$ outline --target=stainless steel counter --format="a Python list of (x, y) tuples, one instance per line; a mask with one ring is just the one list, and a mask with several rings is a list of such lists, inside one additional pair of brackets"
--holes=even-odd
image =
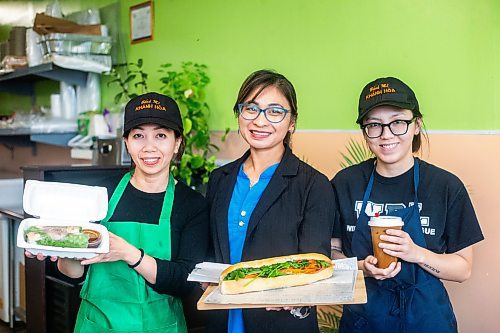
[[(0, 319), (8, 323), (12, 328), (15, 322), (15, 307), (20, 304), (19, 290), (21, 289), (19, 279), (20, 275), (18, 262), (24, 263), (24, 257), (22, 250), (16, 249), (16, 237), (19, 221), (23, 219), (22, 199), (23, 191), (23, 179), (18, 175), (5, 172), (0, 172), (0, 296), (4, 305), (0, 312)], [(22, 313), (17, 317), (22, 319)]]
[(18, 288), (16, 288), (16, 281), (20, 280), (16, 278), (16, 247), (17, 225), (24, 217), (22, 208), (18, 207), (11, 207), (7, 208), (0, 208), (0, 219), (0, 223), (7, 223), (7, 235), (8, 243), (7, 245), (8, 249), (7, 253), (8, 263), (7, 273), (8, 279), (8, 320), (10, 328), (14, 328), (16, 317), (17, 317), (25, 322), (25, 315), (23, 310), (16, 306), (16, 293), (18, 292)]

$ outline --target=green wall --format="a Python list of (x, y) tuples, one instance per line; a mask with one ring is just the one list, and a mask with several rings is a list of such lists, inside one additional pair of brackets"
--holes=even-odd
[[(159, 64), (174, 63), (190, 60), (208, 65), (212, 81), (209, 86), (208, 101), (212, 112), (211, 129), (235, 128), (236, 124), (231, 111), (240, 84), (248, 74), (257, 69), (270, 68), (283, 73), (294, 83), (298, 94), (299, 108), (299, 129), (323, 130), (355, 128), (358, 95), (365, 83), (379, 76), (398, 76), (413, 87), (419, 99), (428, 130), (500, 130), (499, 98), (497, 93), (500, 64), (498, 57), (500, 1), (494, 0), (309, 0), (189, 0), (154, 0), (155, 13), (154, 40), (133, 45), (129, 44), (129, 7), (143, 0), (119, 0), (121, 7), (121, 21), (128, 61), (144, 58), (145, 69), (150, 75), (150, 88), (159, 91)], [(112, 0), (59, 0), (63, 9), (108, 5)], [(108, 87), (103, 81), (103, 106), (112, 107), (116, 87)], [(0, 0), (0, 5), (12, 2)]]
[[(500, 120), (497, 97), (499, 63), (496, 56), (498, 47), (500, 6), (496, 0), (389, 0), (383, 1), (361, 0), (255, 0), (251, 1), (155, 0), (154, 41), (127, 46), (129, 60), (143, 58), (154, 83), (158, 77), (156, 70), (161, 63), (191, 60), (207, 64), (212, 79), (208, 100), (214, 116), (211, 120), (212, 129), (221, 129), (229, 125), (234, 128), (236, 123), (232, 117), (231, 108), (241, 83), (250, 72), (262, 68), (272, 68), (285, 74), (296, 86), (299, 104), (299, 129), (353, 129), (357, 109), (357, 99), (364, 84), (377, 77), (393, 75), (401, 78), (413, 87), (419, 99), (428, 130), (481, 130), (500, 129)], [(128, 7), (139, 1), (121, 1), (123, 27), (128, 33)], [(159, 83), (150, 85), (158, 90)]]

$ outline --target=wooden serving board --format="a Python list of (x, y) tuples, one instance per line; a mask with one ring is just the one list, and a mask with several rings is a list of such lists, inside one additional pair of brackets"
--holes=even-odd
[[(219, 286), (209, 286), (205, 291), (197, 303), (197, 310), (224, 310), (238, 308), (252, 308), (281, 307), (285, 306), (289, 307), (310, 306), (310, 304), (241, 304), (215, 304), (211, 303), (209, 304), (205, 303), (205, 300), (210, 293)], [(366, 289), (363, 272), (360, 270), (358, 270), (355, 286), (354, 294), (354, 298), (352, 301), (341, 303), (343, 304), (362, 304), (367, 302), (367, 298)], [(323, 305), (340, 304), (340, 303), (319, 303), (315, 305)]]

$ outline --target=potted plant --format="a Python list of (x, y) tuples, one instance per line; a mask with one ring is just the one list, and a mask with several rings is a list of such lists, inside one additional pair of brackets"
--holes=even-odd
[[(148, 74), (144, 72), (142, 68), (143, 64), (143, 59), (138, 59), (137, 63), (129, 63), (114, 65), (108, 74), (113, 78), (107, 83), (108, 85), (115, 84), (119, 85), (121, 91), (114, 96), (114, 102), (116, 105), (120, 105), (122, 99), (129, 100), (139, 95), (135, 91), (139, 90), (142, 93), (146, 93), (148, 90), (147, 82)], [(134, 89), (129, 85), (133, 84), (133, 88)]]
[[(179, 165), (173, 167), (172, 171), (174, 175), (185, 181), (189, 185), (196, 187), (202, 186), (208, 182), (209, 175), (216, 167), (215, 161), (216, 159), (215, 155), (209, 156), (212, 153), (220, 149), (210, 142), (210, 135), (208, 123), (209, 111), (209, 107), (205, 100), (206, 94), (206, 87), (210, 81), (206, 71), (208, 66), (191, 62), (182, 62), (180, 70), (174, 70), (171, 63), (161, 65), (160, 71), (162, 75), (160, 79), (163, 85), (160, 89), (162, 93), (171, 97), (178, 103), (183, 120), (184, 128), (184, 135), (186, 139), (184, 155)], [(230, 130), (226, 128), (226, 134)]]
[[(185, 141), (185, 149), (182, 159), (179, 164), (172, 167), (172, 174), (179, 179), (203, 192), (203, 187), (208, 181), (208, 176), (216, 167), (216, 157), (212, 153), (220, 150), (217, 146), (211, 143), (208, 123), (209, 107), (205, 100), (207, 86), (210, 80), (206, 72), (208, 66), (191, 62), (182, 62), (180, 70), (175, 70), (171, 64), (164, 64), (160, 66), (160, 81), (162, 85), (159, 91), (171, 97), (178, 103), (183, 120)], [(129, 63), (113, 69), (110, 74), (113, 79), (107, 84), (118, 84), (122, 90), (115, 96), (115, 103), (119, 104), (123, 98), (131, 99), (139, 94), (135, 93), (138, 89), (143, 92), (148, 92), (147, 83), (148, 75), (142, 70), (143, 62), (141, 58), (135, 63)], [(226, 129), (223, 140), (230, 129)]]

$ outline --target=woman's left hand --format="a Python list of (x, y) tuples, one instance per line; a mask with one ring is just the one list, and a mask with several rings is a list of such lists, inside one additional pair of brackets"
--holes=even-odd
[(397, 257), (407, 262), (416, 263), (421, 261), (422, 253), (422, 248), (414, 243), (409, 234), (402, 230), (391, 229), (387, 229), (385, 235), (381, 235), (380, 238), (383, 241), (379, 243), (379, 247), (383, 249), (384, 252), (395, 257)]
[(135, 252), (137, 252), (137, 260), (140, 256), (140, 250), (135, 247), (122, 238), (110, 232), (109, 233), (109, 252), (107, 253), (100, 254), (90, 259), (82, 260), (81, 263), (82, 265), (86, 265), (103, 262), (112, 262), (122, 260), (126, 261), (130, 259), (128, 258), (134, 257)]
[(289, 307), (286, 306), (282, 307), (265, 307), (266, 311), (283, 311), (281, 310), (289, 311), (295, 308), (293, 307)]
[(294, 318), (301, 319), (308, 317), (311, 311), (310, 307), (307, 306), (303, 307), (290, 307), (284, 306), (286, 307), (268, 307), (267, 306), (266, 311), (280, 311), (282, 310), (289, 311), (291, 315), (293, 315)]

